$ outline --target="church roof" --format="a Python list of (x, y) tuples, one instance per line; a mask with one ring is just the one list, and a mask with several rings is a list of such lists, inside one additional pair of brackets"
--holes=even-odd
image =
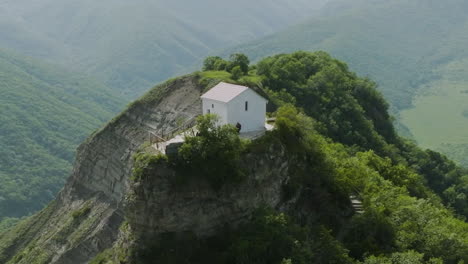
[(223, 82), (220, 82), (220, 83), (201, 96), (201, 98), (206, 99), (210, 99), (218, 101), (227, 103), (245, 91), (249, 89), (248, 87), (244, 86), (231, 84)]

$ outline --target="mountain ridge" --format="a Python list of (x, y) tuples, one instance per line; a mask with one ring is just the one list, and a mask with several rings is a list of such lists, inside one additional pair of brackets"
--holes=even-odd
[[(461, 162), (463, 158), (442, 145), (449, 144), (461, 151), (466, 143), (463, 132), (468, 128), (462, 114), (465, 110), (466, 100), (461, 92), (466, 84), (465, 75), (467, 53), (465, 49), (468, 40), (465, 33), (468, 29), (465, 13), (468, 8), (465, 1), (453, 0), (441, 4), (435, 1), (363, 1), (355, 2), (347, 8), (333, 6), (347, 3), (337, 0), (329, 3), (328, 11), (323, 12), (332, 14), (318, 17), (280, 32), (252, 42), (228, 49), (220, 54), (226, 55), (236, 52), (243, 52), (255, 60), (271, 54), (305, 50), (311, 51), (324, 50), (347, 62), (358, 74), (369, 77), (378, 83), (379, 87), (392, 106), (392, 113), (396, 118), (401, 133), (414, 140), (424, 147), (434, 149), (445, 149), (444, 153)], [(443, 106), (449, 103), (454, 105), (448, 108)], [(437, 124), (437, 129), (432, 128), (433, 124)]]
[[(18, 17), (21, 23), (18, 29), (4, 31), (5, 38), (0, 41), (0, 46), (15, 48), (27, 47), (35, 43), (34, 39), (26, 42), (23, 37), (14, 37), (24, 31), (31, 31), (38, 35), (38, 43), (47, 43), (38, 55), (28, 48), (19, 51), (31, 56), (46, 59), (50, 62), (66, 66), (70, 69), (84, 72), (101, 80), (109, 86), (123, 93), (130, 99), (136, 98), (154, 84), (186, 71), (187, 67), (206, 55), (212, 50), (228, 45), (238, 44), (255, 38), (297, 22), (314, 12), (324, 4), (324, 0), (307, 1), (295, 0), (295, 5), (289, 5), (283, 0), (254, 2), (255, 8), (251, 7), (252, 3), (244, 0), (231, 4), (227, 1), (223, 2), (210, 0), (209, 1), (184, 3), (164, 0), (154, 1), (135, 1), (131, 3), (123, 1), (98, 2), (92, 1), (63, 1), (49, 0), (45, 2), (37, 2), (32, 5), (23, 1), (10, 2), (4, 6), (3, 13), (12, 17)], [(5, 23), (11, 23), (8, 18)]]
[[(420, 150), (412, 144), (393, 138), (384, 127), (389, 120), (385, 102), (372, 83), (349, 72), (345, 64), (322, 52), (314, 53), (297, 52), (268, 58), (259, 63), (255, 70), (237, 81), (232, 80), (230, 72), (199, 72), (171, 80), (157, 86), (89, 138), (80, 146), (72, 175), (56, 200), (40, 213), (20, 223), (10, 231), (0, 234), (0, 261), (10, 263), (28, 263), (33, 260), (37, 263), (150, 263), (156, 259), (170, 263), (190, 262), (214, 259), (223, 260), (261, 257), (266, 263), (304, 259), (356, 263), (360, 260), (370, 263), (376, 258), (383, 260), (393, 254), (425, 263), (422, 256), (452, 263), (468, 258), (464, 253), (468, 246), (468, 225), (442, 206), (454, 202), (443, 197), (447, 179), (460, 180), (464, 172), (438, 154)], [(276, 129), (258, 140), (244, 143), (223, 145), (237, 148), (247, 144), (238, 163), (221, 163), (217, 165), (245, 172), (239, 182), (233, 175), (208, 175), (210, 170), (191, 169), (191, 155), (173, 157), (156, 154), (148, 142), (148, 130), (171, 131), (181, 121), (201, 114), (200, 97), (203, 91), (222, 81), (253, 85), (251, 80), (262, 79), (263, 86), (271, 101), (281, 106), (276, 114)], [(356, 192), (363, 201), (364, 214), (354, 214), (349, 196)], [(294, 101), (297, 107), (305, 107), (308, 99), (315, 101), (316, 110), (304, 109), (318, 119), (314, 120), (286, 102)], [(229, 127), (219, 130), (220, 140), (236, 140)], [(197, 157), (205, 151), (197, 148), (196, 142), (220, 143), (200, 140), (206, 131), (191, 140)], [(242, 200), (242, 191), (248, 189), (255, 203)], [(210, 183), (218, 178), (224, 179), (218, 190)], [(281, 69), (287, 74), (278, 79), (271, 73)], [(466, 213), (464, 204), (454, 204), (460, 214)], [(289, 82), (288, 90), (281, 93), (281, 82)], [(258, 247), (241, 246), (253, 240)], [(295, 251), (294, 241), (300, 241), (300, 251)], [(271, 208), (265, 211), (258, 208), (262, 203)], [(314, 67), (289, 67), (303, 63)], [(349, 125), (348, 134), (337, 133)], [(303, 237), (319, 237), (321, 243)], [(424, 223), (415, 222), (422, 217), (429, 220)], [(463, 184), (451, 187), (461, 188), (459, 194), (463, 194)], [(282, 248), (270, 242), (281, 241)], [(178, 251), (172, 245), (184, 245)], [(322, 115), (322, 111), (335, 114)], [(360, 121), (352, 124), (348, 119)], [(303, 92), (307, 95), (296, 97)]]

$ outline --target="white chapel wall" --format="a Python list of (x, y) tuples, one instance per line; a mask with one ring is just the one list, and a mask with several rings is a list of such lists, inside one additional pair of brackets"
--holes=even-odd
[[(266, 109), (266, 105), (267, 101), (252, 90), (248, 89), (229, 102), (228, 101), (227, 108), (227, 117), (228, 123), (235, 125), (238, 121), (242, 126), (241, 132), (257, 131), (264, 129), (265, 125)], [(248, 109), (249, 110), (245, 111), (245, 104), (246, 100), (248, 103)]]
[(202, 99), (203, 114), (207, 114), (209, 109), (209, 113), (218, 115), (220, 119), (220, 125), (223, 125), (228, 123), (227, 112), (227, 107), (226, 103), (223, 103), (215, 100), (209, 99), (203, 98), (205, 99)]

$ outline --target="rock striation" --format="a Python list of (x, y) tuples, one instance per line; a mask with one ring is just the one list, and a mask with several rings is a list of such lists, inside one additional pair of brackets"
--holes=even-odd
[(147, 139), (149, 131), (156, 132), (170, 131), (176, 127), (178, 121), (193, 118), (201, 113), (201, 102), (199, 97), (203, 88), (200, 84), (197, 76), (191, 75), (169, 81), (154, 88), (139, 100), (130, 105), (127, 110), (114, 119), (102, 129), (96, 132), (78, 148), (73, 171), (65, 186), (54, 202), (41, 212), (23, 222), (10, 232), (1, 235), (0, 263), (86, 263), (100, 252), (112, 246), (119, 234), (119, 228), (124, 220), (123, 203), (130, 186), (129, 182), (132, 172), (133, 161), (132, 156)]
[(110, 258), (132, 264), (133, 255), (127, 252), (134, 248), (141, 250), (163, 234), (190, 232), (200, 237), (210, 236), (227, 225), (234, 226), (248, 220), (254, 211), (260, 207), (274, 208), (280, 211), (292, 212), (304, 221), (317, 216), (313, 213), (327, 207), (328, 193), (320, 190), (298, 188), (292, 193), (285, 194), (284, 190), (298, 166), (303, 166), (303, 157), (290, 155), (283, 145), (273, 143), (251, 151), (242, 158), (246, 177), (241, 183), (224, 185), (220, 190), (214, 190), (206, 180), (197, 178), (191, 179), (184, 184), (174, 184), (177, 179), (176, 171), (164, 162), (144, 172), (142, 177), (133, 178), (134, 154), (141, 151), (149, 142), (149, 132), (160, 134), (170, 132), (181, 123), (201, 114), (200, 96), (208, 84), (202, 85), (199, 77), (195, 74), (172, 80), (156, 87), (131, 105), (102, 129), (96, 132), (78, 148), (74, 169), (66, 185), (54, 201), (46, 209), (24, 221), (9, 232), (0, 235), (0, 263), (45, 264), (87, 263), (103, 252), (112, 252)]

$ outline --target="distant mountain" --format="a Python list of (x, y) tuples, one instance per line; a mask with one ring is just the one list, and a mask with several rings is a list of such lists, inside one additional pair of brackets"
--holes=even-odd
[(311, 19), (307, 22), (290, 28), (281, 32), (225, 51), (224, 55), (236, 52), (245, 52), (254, 60), (272, 54), (297, 50), (324, 50), (343, 60), (347, 61), (352, 69), (377, 81), (382, 91), (393, 107), (394, 112), (422, 146), (443, 150), (450, 155), (453, 148), (458, 148), (457, 154), (451, 156), (460, 161), (461, 153), (468, 153), (468, 150), (459, 149), (462, 144), (468, 143), (468, 115), (462, 115), (468, 112), (468, 71), (468, 19), (468, 2), (461, 0), (450, 0), (442, 2), (433, 0), (417, 0), (413, 1), (393, 0), (389, 1), (375, 0), (346, 1), (341, 0), (330, 1), (322, 11), (322, 15)]
[(87, 73), (103, 80), (111, 87), (123, 92), (130, 97), (136, 97), (156, 83), (182, 71), (207, 55), (210, 51), (240, 44), (277, 31), (305, 19), (325, 4), (328, 0), (288, 0), (230, 1), (208, 0), (201, 1), (143, 0), (132, 1), (116, 0), (91, 1), (59, 0), (28, 1), (23, 0), (5, 0), (0, 3), (0, 34), (0, 45), (15, 49), (28, 55), (43, 58)]
[(122, 108), (124, 102), (121, 98), (114, 96), (109, 88), (99, 83), (11, 53), (0, 49), (0, 187), (0, 222), (3, 217), (20, 217), (40, 209), (51, 200), (62, 186), (70, 172), (76, 146), (91, 132), (98, 128)]

